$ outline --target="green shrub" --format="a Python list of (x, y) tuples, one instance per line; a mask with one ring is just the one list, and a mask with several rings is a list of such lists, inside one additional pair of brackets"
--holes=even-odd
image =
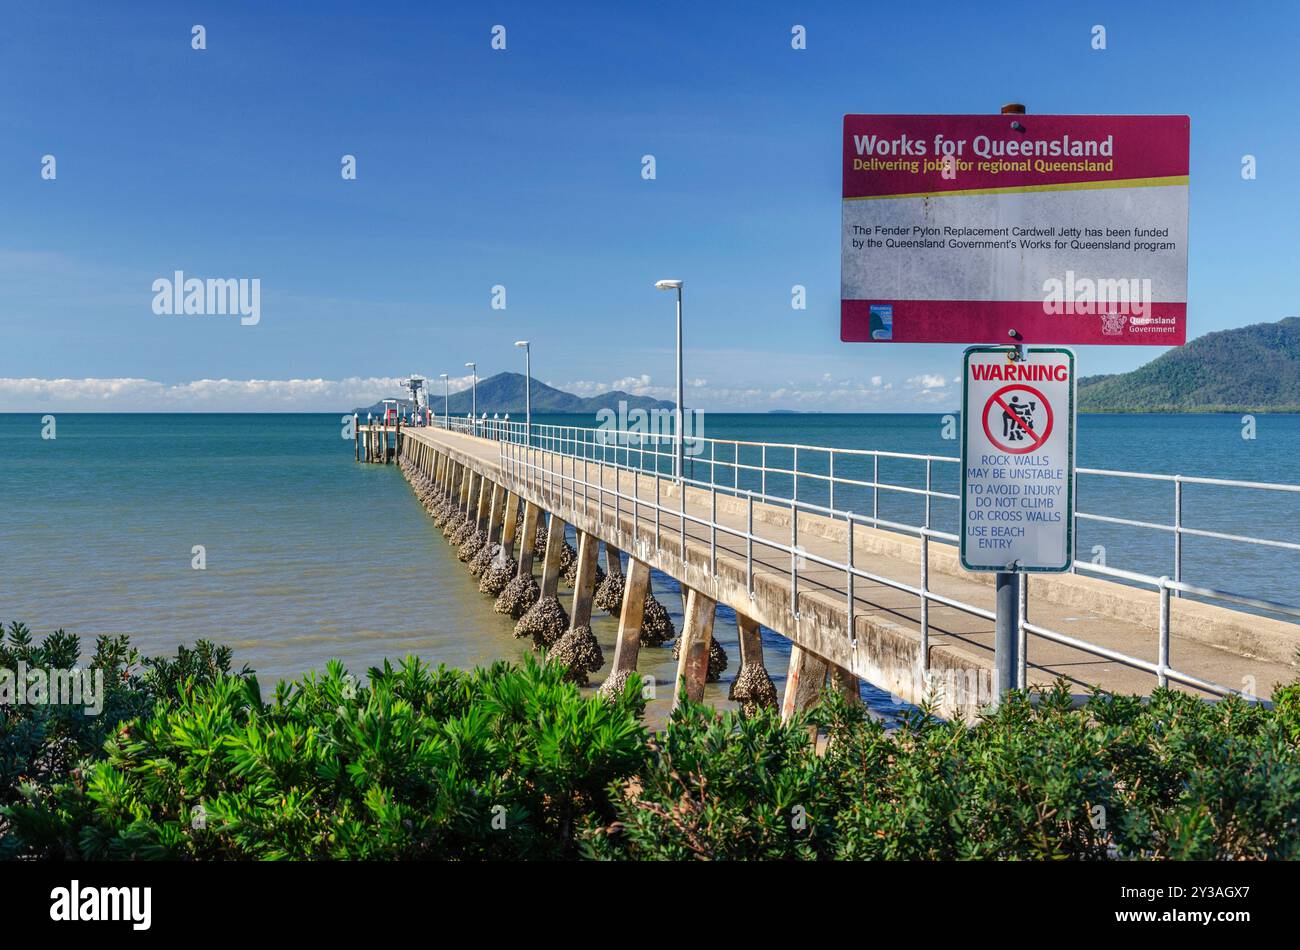
[(93, 858), (457, 858), (562, 857), (574, 854), (578, 818), (614, 815), (608, 790), (615, 780), (633, 772), (647, 753), (639, 688), (610, 703), (588, 701), (562, 679), (564, 673), (530, 660), (519, 668), (500, 663), (469, 674), (428, 666), (412, 658), (369, 671), (368, 684), (358, 685), (336, 661), (322, 674), (278, 686), (272, 701), (264, 704), (252, 675), (164, 678), (171, 691), (135, 721), (121, 723), (106, 739), (102, 757), (72, 772), (72, 779), (44, 794), (30, 794), (4, 810), (8, 854)]
[[(556, 665), (499, 663), (469, 673), (430, 667), (414, 658), (372, 669), (360, 684), (339, 663), (277, 687), (268, 702), (247, 667), (232, 673), (230, 651), (202, 641), (172, 658), (141, 660), (124, 638), (99, 638), (88, 665), (105, 673), (104, 709), (98, 716), (57, 704), (0, 707), (0, 856), (24, 858), (313, 859), (1033, 859), (1252, 859), (1300, 857), (1300, 683), (1278, 689), (1272, 707), (1231, 699), (1212, 704), (1169, 689), (1144, 697), (1094, 695), (1080, 706), (1065, 685), (1016, 695), (972, 726), (942, 721), (922, 708), (891, 727), (831, 690), (822, 705), (784, 726), (772, 710), (723, 714), (690, 702), (677, 709), (663, 734), (645, 732), (640, 679), (633, 674), (613, 696), (584, 697)], [(59, 630), (38, 646), (22, 624), (12, 624), (0, 648), (0, 665), (71, 669), (80, 656), (77, 639)]]
[(699, 706), (677, 714), (648, 768), (632, 780), (641, 793), (619, 799), (618, 822), (587, 827), (585, 848), (593, 857), (734, 859), (829, 857), (843, 859), (1195, 859), (1292, 858), (1300, 856), (1300, 756), (1296, 755), (1300, 705), (1294, 685), (1278, 691), (1273, 709), (1232, 698), (1214, 705), (1172, 690), (1157, 690), (1149, 699), (1095, 695), (1077, 709), (1064, 682), (1050, 690), (1016, 695), (972, 727), (940, 720), (923, 710), (907, 715), (892, 733), (858, 705), (848, 705), (833, 691), (809, 718), (824, 729), (828, 747), (820, 757), (802, 721), (782, 729), (768, 712), (748, 719), (713, 714)]

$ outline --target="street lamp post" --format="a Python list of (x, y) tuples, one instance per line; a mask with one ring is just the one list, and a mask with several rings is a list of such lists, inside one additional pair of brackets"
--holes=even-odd
[(471, 369), (473, 374), (472, 391), (472, 404), (471, 419), (473, 420), (471, 434), (477, 434), (476, 387), (477, 383), (476, 362), (468, 362), (464, 365)]
[(449, 374), (443, 373), (439, 375), (444, 381), (444, 423), (445, 427), (449, 428)]
[(682, 319), (682, 293), (683, 281), (679, 279), (664, 279), (656, 282), (655, 287), (661, 290), (676, 290), (677, 296), (676, 323), (676, 397), (675, 420), (676, 451), (675, 458), (675, 478), (679, 482), (684, 478), (683, 402), (683, 342)]
[(524, 339), (515, 343), (516, 347), (521, 347), (525, 349), (526, 371), (526, 414), (525, 445), (531, 445), (531, 366), (530, 343)]

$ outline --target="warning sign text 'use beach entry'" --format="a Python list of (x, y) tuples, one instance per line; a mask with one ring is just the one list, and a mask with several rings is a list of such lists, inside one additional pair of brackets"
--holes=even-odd
[(1190, 122), (1187, 116), (1003, 115), (845, 115), (843, 131), (841, 339), (847, 342), (944, 342), (970, 344), (1011, 339), (1021, 343), (1182, 345), (1185, 341)]
[(1066, 348), (1025, 347), (1022, 359), (1015, 359), (1015, 346), (986, 346), (966, 350), (963, 367), (961, 562), (968, 571), (1068, 571), (1073, 557), (1072, 531), (1074, 503), (1075, 411), (1075, 355)]

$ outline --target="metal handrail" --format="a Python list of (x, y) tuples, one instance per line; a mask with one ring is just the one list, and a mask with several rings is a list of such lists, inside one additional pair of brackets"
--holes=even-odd
[[(585, 509), (590, 503), (590, 488), (600, 488), (597, 519), (604, 524), (604, 495), (631, 503), (634, 517), (633, 536), (639, 539), (639, 508), (654, 508), (657, 527), (660, 511), (679, 518), (683, 527), (679, 535), (684, 546), (689, 537), (684, 529), (685, 523), (710, 528), (710, 562), (716, 565), (718, 532), (746, 542), (746, 584), (750, 597), (754, 597), (753, 544), (786, 553), (791, 558), (792, 612), (797, 610), (799, 561), (807, 561), (846, 573), (846, 588), (851, 599), (854, 579), (862, 579), (919, 597), (922, 605), (922, 642), (928, 640), (928, 604), (938, 604), (991, 621), (996, 618), (992, 611), (928, 589), (928, 557), (923, 561), (921, 585), (917, 586), (863, 569), (852, 563), (852, 545), (847, 563), (806, 551), (797, 544), (797, 513), (804, 508), (825, 512), (824, 507), (788, 500), (792, 516), (792, 540), (790, 544), (753, 534), (752, 507), (760, 494), (743, 489), (736, 494), (748, 500), (747, 530), (733, 528), (713, 518), (700, 517), (686, 511), (684, 501), (686, 487), (712, 491), (714, 498), (721, 487), (684, 478), (677, 509), (663, 504), (605, 486), (602, 470), (599, 483), (561, 473), (558, 500), (563, 507), (567, 482), (570, 510), (576, 510), (580, 487)], [(1175, 669), (1169, 662), (1169, 593), (1177, 588), (1208, 596), (1233, 596), (1207, 588), (1199, 588), (1161, 578), (1153, 580), (1160, 593), (1160, 661), (1154, 663), (1029, 622), (1022, 614), (1019, 623), (1020, 630), (1155, 675), (1162, 686), (1172, 680), (1217, 695), (1244, 695), (1239, 691)], [(534, 459), (533, 453), (555, 456), (553, 451), (502, 443), (502, 472), (531, 486), (555, 473), (552, 465)], [(955, 540), (952, 534), (896, 523), (892, 527), (919, 536), (924, 542), (931, 538)], [(1142, 574), (1103, 568), (1099, 572), (1136, 581), (1147, 580)], [(866, 524), (878, 521), (846, 513), (850, 525)], [(1291, 613), (1300, 618), (1300, 609), (1259, 601)], [(849, 606), (848, 625), (852, 641), (854, 607)], [(547, 494), (554, 499), (557, 494), (553, 481)], [(928, 658), (928, 650), (922, 649), (923, 664)], [(1018, 681), (1024, 683), (1023, 666)]]

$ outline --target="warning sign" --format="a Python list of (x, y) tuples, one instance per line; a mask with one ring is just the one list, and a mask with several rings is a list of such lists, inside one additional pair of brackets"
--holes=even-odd
[(960, 554), (964, 568), (974, 571), (1066, 571), (1071, 566), (1074, 493), (1075, 377), (1074, 354), (1066, 348), (983, 346), (966, 349), (963, 374), (962, 501)]

